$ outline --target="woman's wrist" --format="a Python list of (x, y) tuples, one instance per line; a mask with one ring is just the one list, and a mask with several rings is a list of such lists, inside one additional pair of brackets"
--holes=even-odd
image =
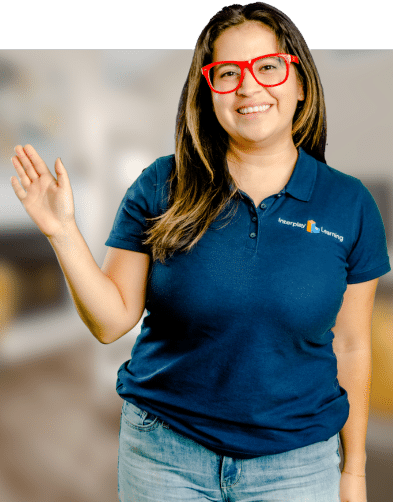
[(344, 460), (342, 468), (342, 471), (352, 474), (359, 475), (365, 475), (366, 469), (367, 456), (366, 451), (363, 451), (355, 453), (350, 453), (346, 452), (344, 447), (343, 455), (344, 453)]
[(342, 470), (342, 473), (345, 473), (353, 475), (359, 477), (364, 477), (367, 475), (365, 474), (356, 474), (351, 472), (345, 471), (347, 470)]
[(343, 465), (342, 472), (355, 476), (360, 477), (366, 477), (366, 454), (359, 457), (355, 457), (353, 456), (345, 460)]
[(59, 229), (51, 235), (47, 235), (48, 239), (52, 245), (60, 245), (64, 243), (69, 241), (72, 237), (79, 233), (79, 230), (76, 223), (75, 219), (71, 219), (66, 223), (59, 227)]

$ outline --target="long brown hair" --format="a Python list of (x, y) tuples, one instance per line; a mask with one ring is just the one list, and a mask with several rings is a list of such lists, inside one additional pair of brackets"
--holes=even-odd
[(176, 134), (175, 165), (170, 181), (168, 208), (164, 214), (152, 220), (153, 224), (148, 231), (145, 243), (151, 245), (153, 260), (158, 259), (162, 262), (176, 251), (189, 251), (204, 234), (213, 220), (217, 218), (231, 199), (236, 198), (237, 193), (235, 185), (227, 167), (226, 160), (228, 145), (228, 135), (219, 123), (213, 110), (211, 92), (201, 73), (201, 68), (211, 62), (214, 42), (225, 29), (250, 21), (258, 21), (273, 30), (276, 35), (279, 50), (299, 57), (299, 64), (294, 65), (299, 80), (303, 86), (305, 100), (299, 102), (293, 118), (292, 136), (296, 148), (300, 146), (318, 160), (325, 162), (326, 129), (325, 106), (322, 86), (312, 56), (299, 30), (287, 16), (277, 9), (265, 3), (258, 2), (242, 6), (237, 4), (225, 7), (210, 20), (199, 36), (188, 75), (180, 99), (176, 123)]

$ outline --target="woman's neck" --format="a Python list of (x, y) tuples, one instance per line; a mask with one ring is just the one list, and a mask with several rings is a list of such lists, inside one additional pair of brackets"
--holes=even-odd
[(228, 163), (236, 165), (240, 169), (245, 168), (262, 170), (266, 172), (276, 168), (294, 167), (298, 156), (298, 152), (293, 142), (292, 138), (285, 144), (281, 144), (277, 146), (265, 148), (257, 147), (248, 147), (231, 142), (230, 142), (227, 154)]
[(240, 188), (250, 187), (254, 184), (268, 188), (275, 189), (280, 185), (282, 189), (290, 179), (298, 157), (298, 151), (291, 140), (291, 144), (273, 149), (244, 149), (234, 145), (230, 145), (227, 154), (227, 160), (230, 173), (235, 181), (236, 185)]

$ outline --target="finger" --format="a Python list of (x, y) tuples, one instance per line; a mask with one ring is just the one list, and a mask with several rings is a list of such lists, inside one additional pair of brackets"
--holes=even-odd
[(39, 174), (38, 175), (49, 173), (51, 173), (50, 172), (44, 161), (42, 159), (38, 154), (34, 148), (29, 144), (27, 144), (23, 149), (27, 156), (30, 162), (34, 167), (35, 171)]
[(26, 196), (27, 195), (25, 191), (20, 184), (16, 177), (12, 176), (11, 179), (11, 183), (15, 193), (19, 200), (22, 202), (23, 200)]
[(21, 183), (24, 189), (27, 189), (31, 183), (30, 179), (27, 175), (24, 169), (21, 164), (19, 158), (16, 156), (12, 156), (11, 160), (16, 171), (19, 177)]
[(18, 158), (21, 165), (25, 171), (30, 180), (32, 181), (38, 178), (39, 177), (29, 158), (27, 156), (24, 150), (21, 145), (17, 145), (15, 148), (15, 152)]
[(58, 185), (63, 188), (70, 185), (68, 174), (60, 158), (57, 158), (55, 164), (55, 171), (57, 175), (57, 177)]

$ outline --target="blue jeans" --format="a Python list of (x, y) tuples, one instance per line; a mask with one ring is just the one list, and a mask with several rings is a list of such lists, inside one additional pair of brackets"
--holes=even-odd
[(339, 434), (335, 435), (328, 440), (283, 453), (242, 460), (219, 455), (172, 430), (158, 418), (124, 400), (121, 419), (120, 432), (118, 474), (119, 498), (120, 502), (186, 502), (190, 501), (223, 502), (339, 502), (340, 471)]

